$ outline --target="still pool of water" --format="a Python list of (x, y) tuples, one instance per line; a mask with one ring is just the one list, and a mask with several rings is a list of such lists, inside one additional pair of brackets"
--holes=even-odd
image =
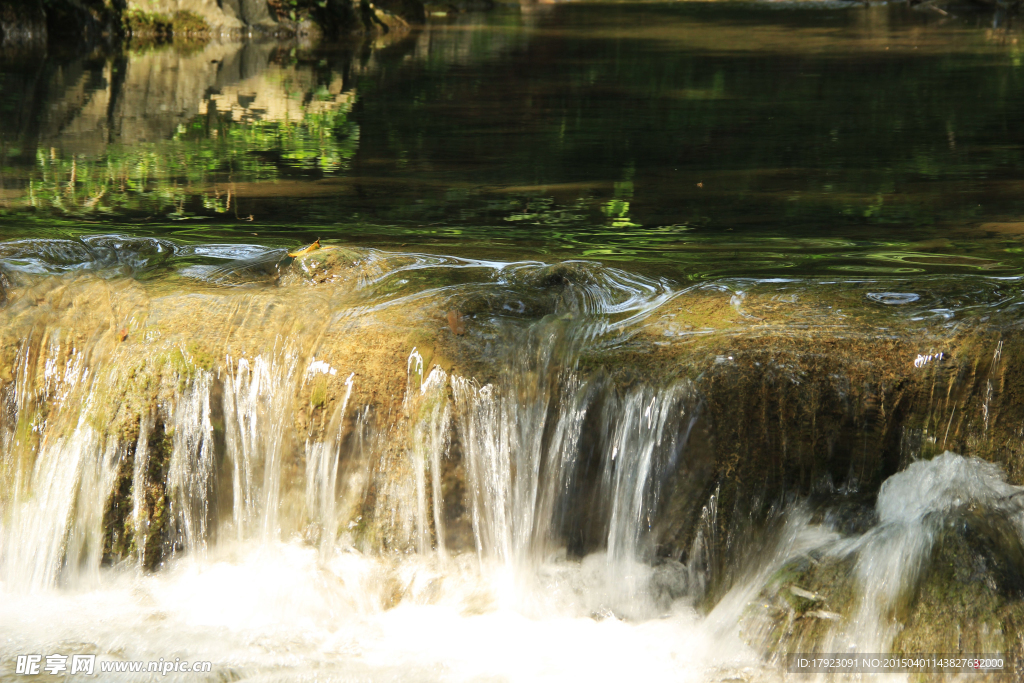
[(149, 235), (253, 241), (286, 247), (322, 238), (420, 250), (612, 260), (684, 279), (720, 276), (1005, 273), (1020, 263), (1022, 137), (1021, 34), (1006, 16), (965, 12), (955, 18), (895, 5), (695, 3), (573, 3), (514, 7), (435, 20), (424, 29), (373, 48), (215, 42), (109, 55), (11, 54), (4, 60), (0, 90), (0, 193), (4, 232), (10, 237), (78, 234), (112, 222)]
[[(0, 50), (0, 680), (37, 680), (12, 674), (18, 654), (97, 654), (101, 662), (213, 661), (210, 675), (109, 672), (110, 680), (389, 681), (784, 681), (786, 652), (801, 646), (827, 651), (914, 652), (925, 646), (1021, 654), (1013, 626), (1024, 622), (1024, 526), (1019, 386), (1024, 224), (1024, 31), (1003, 11), (828, 2), (586, 3), (500, 5), (488, 12), (435, 15), (425, 27), (363, 44), (214, 41), (119, 50)], [(929, 601), (942, 590), (946, 565), (964, 585), (963, 624)]]

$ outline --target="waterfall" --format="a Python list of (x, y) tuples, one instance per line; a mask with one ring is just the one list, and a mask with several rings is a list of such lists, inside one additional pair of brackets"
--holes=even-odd
[(337, 513), (337, 483), (343, 436), (346, 424), (345, 419), (352, 391), (354, 374), (351, 374), (345, 382), (347, 389), (344, 399), (332, 417), (328, 431), (331, 436), (329, 440), (306, 443), (306, 504), (312, 521), (319, 526), (319, 546), (321, 555), (329, 558), (338, 534), (339, 521)]
[(275, 539), (279, 533), (282, 442), (285, 437), (285, 426), (289, 417), (290, 385), (297, 360), (293, 358), (257, 355), (253, 360), (226, 358), (229, 376), (224, 385), (224, 408), (227, 456), (232, 466), (233, 515), (236, 532), (241, 539), (252, 533), (263, 540)]
[(175, 546), (190, 554), (205, 552), (210, 525), (212, 489), (214, 470), (213, 428), (211, 422), (210, 392), (212, 380), (209, 372), (200, 372), (182, 394), (168, 423), (172, 426), (172, 453), (167, 474), (171, 498), (170, 505), (170, 532)]
[[(433, 523), (437, 554), (443, 559), (447, 556), (443, 515), (442, 460), (449, 458), (451, 411), (447, 395), (448, 375), (440, 368), (434, 367), (425, 376), (423, 357), (413, 348), (407, 363), (408, 379), (403, 407), (411, 423), (409, 459), (415, 477), (417, 550), (421, 555), (430, 552), (430, 523)], [(427, 478), (430, 474), (430, 513), (428, 517)]]
[[(789, 650), (885, 652), (907, 646), (911, 622), (941, 578), (936, 558), (964, 551), (1003, 595), (1017, 595), (1015, 554), (1024, 544), (1024, 499), (996, 463), (928, 449), (949, 439), (981, 449), (1007, 437), (1009, 341), (986, 339), (974, 370), (955, 375), (939, 354), (909, 356), (906, 369), (919, 384), (889, 395), (874, 387), (856, 402), (840, 370), (819, 378), (755, 350), (726, 355), (696, 337), (666, 342), (660, 317), (688, 304), (656, 282), (589, 265), (572, 268), (403, 257), (390, 272), (376, 256), (366, 278), (351, 277), (325, 297), (313, 284), (218, 289), (199, 298), (91, 278), (67, 279), (65, 297), (128, 297), (116, 326), (101, 317), (79, 319), (73, 306), (25, 304), (15, 288), (7, 315), (26, 317), (0, 397), (0, 595), (8, 602), (0, 617), (28, 629), (30, 642), (52, 642), (10, 611), (37, 601), (104, 593), (137, 607), (151, 620), (132, 624), (154, 638), (135, 653), (151, 652), (174, 629), (189, 634), (191, 651), (232, 660), (241, 670), (267, 672), (287, 662), (251, 654), (249, 638), (279, 644), (288, 639), (277, 623), (303, 633), (311, 657), (378, 667), (396, 637), (413, 667), (447, 653), (470, 680), (497, 670), (425, 634), (440, 623), (469, 640), (508, 634), (544, 652), (521, 619), (543, 630), (563, 621), (582, 652), (620, 637), (643, 649), (641, 632), (662, 643), (650, 671), (672, 671), (666, 651), (729, 670), (771, 671)], [(407, 292), (410, 277), (473, 270), (474, 282)], [(230, 324), (185, 321), (195, 305), (229, 313)], [(204, 629), (230, 625), (238, 637), (218, 653)], [(898, 441), (899, 462), (872, 460), (869, 445)], [(110, 625), (93, 645), (108, 655), (125, 634)], [(717, 297), (731, 310), (730, 289), (694, 288), (687, 295)], [(120, 610), (94, 602), (88, 612), (104, 619)], [(778, 424), (783, 415), (812, 415), (808, 423)], [(745, 285), (744, 310), (756, 305), (756, 288)], [(859, 489), (875, 476), (877, 496)], [(841, 442), (851, 432), (860, 440), (854, 449)], [(511, 678), (541, 676), (530, 667)]]

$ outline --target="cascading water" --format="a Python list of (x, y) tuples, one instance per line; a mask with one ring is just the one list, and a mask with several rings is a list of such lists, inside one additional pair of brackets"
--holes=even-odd
[[(920, 449), (897, 467), (839, 446), (841, 429), (882, 434), (901, 429), (917, 434), (908, 384), (896, 400), (899, 424), (870, 407), (828, 407), (820, 387), (794, 398), (781, 392), (807, 371), (747, 353), (742, 328), (694, 327), (694, 311), (736, 312), (738, 285), (675, 290), (667, 283), (589, 264), (504, 263), (327, 248), (287, 264), (278, 252), (246, 253), (233, 269), (222, 257), (242, 254), (222, 247), (145, 246), (181, 260), (174, 279), (133, 280), (122, 271), (147, 264), (118, 256), (67, 275), (64, 259), (43, 276), (55, 246), (41, 242), (32, 272), (13, 271), (5, 316), (11, 369), (4, 383), (0, 468), (0, 666), (5, 673), (23, 653), (97, 654), (102, 661), (189, 659), (214, 662), (210, 675), (175, 673), (181, 680), (444, 680), (660, 677), (676, 680), (773, 679), (786, 651), (890, 651), (910, 632), (912, 596), (935, 582), (931, 559), (960, 519), (1002, 520), (979, 556), (999, 568), (996, 594), (1017, 596), (1013, 562), (1024, 531), (1024, 490), (1007, 484), (996, 465), (946, 452), (924, 461)], [(953, 432), (962, 444), (1001, 434), (1007, 400), (997, 379), (1008, 363), (1003, 339), (972, 387), (921, 363), (907, 365), (926, 399), (925, 423), (951, 420), (934, 397), (939, 386), (978, 412), (981, 430)], [(828, 418), (810, 425), (808, 464), (828, 448), (834, 469), (802, 473), (779, 454), (802, 449), (803, 425), (790, 427), (777, 442), (769, 413), (783, 415), (802, 399)], [(766, 325), (754, 307), (758, 284), (743, 283), (741, 324)], [(749, 396), (739, 372), (760, 382), (758, 412), (741, 413)], [(755, 423), (745, 441), (733, 440), (736, 419)], [(877, 500), (855, 485), (878, 477)], [(258, 278), (245, 280), (255, 260), (265, 267)], [(127, 680), (151, 680), (152, 673), (121, 674)], [(724, 338), (731, 352), (704, 340)]]

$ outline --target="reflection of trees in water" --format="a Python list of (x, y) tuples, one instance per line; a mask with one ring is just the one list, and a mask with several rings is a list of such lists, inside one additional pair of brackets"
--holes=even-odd
[[(494, 213), (486, 191), (504, 186), (605, 185), (623, 181), (633, 167), (630, 197), (601, 193), (603, 214), (612, 222), (663, 225), (698, 222), (725, 227), (856, 225), (929, 225), (937, 220), (974, 221), (982, 211), (1015, 212), (1024, 208), (1011, 184), (1024, 164), (1022, 128), (1005, 123), (1021, 118), (1019, 50), (1012, 35), (993, 42), (985, 28), (940, 23), (903, 7), (875, 7), (844, 11), (790, 8), (615, 4), (600, 6), (556, 6), (544, 15), (531, 15), (532, 28), (516, 35), (521, 43), (498, 58), (458, 61), (461, 45), (501, 31), (466, 31), (448, 52), (424, 39), (418, 59), (406, 60), (389, 72), (388, 90), (363, 99), (360, 121), (365, 121), (358, 159), (423, 188), (416, 200), (436, 207), (432, 220), (488, 220)], [(560, 221), (583, 194), (554, 200), (549, 216), (536, 216), (537, 225)], [(430, 194), (429, 179), (449, 178), (449, 188)], [(538, 214), (536, 201), (527, 209), (525, 197), (516, 222)], [(454, 205), (447, 196), (454, 187), (465, 187), (466, 200)]]
[(358, 127), (349, 119), (355, 92), (345, 86), (344, 71), (323, 63), (301, 63), (293, 53), (254, 43), (226, 45), (211, 43), (199, 52), (185, 54), (169, 48), (115, 58), (45, 67), (49, 76), (30, 110), (38, 116), (36, 124), (4, 129), (4, 154), (21, 166), (13, 181), (23, 187), (23, 203), (75, 213), (101, 211), (187, 214), (189, 206), (221, 212), (232, 210), (230, 194), (212, 187), (214, 183), (251, 182), (291, 175), (314, 178), (342, 170), (348, 165), (358, 143)]
[[(198, 210), (197, 200), (205, 212), (224, 213), (239, 209), (232, 205), (233, 184), (268, 181), (290, 174), (316, 177), (346, 169), (358, 143), (358, 127), (349, 120), (352, 97), (333, 110), (310, 110), (293, 120), (257, 120), (237, 122), (203, 115), (181, 126), (170, 141), (132, 145), (110, 145), (102, 156), (59, 154), (56, 149), (37, 151), (37, 168), (29, 184), (26, 201), (36, 208), (54, 208), (67, 213), (169, 213), (174, 217), (186, 217)], [(323, 104), (324, 100), (313, 100), (310, 104)]]
[[(618, 5), (562, 5), (449, 16), (415, 32), (341, 50), (306, 53), (287, 44), (209, 44), (197, 52), (158, 50), (122, 57), (23, 65), (5, 77), (0, 99), (2, 153), (18, 171), (3, 183), (25, 185), (41, 163), (67, 184), (73, 155), (77, 182), (87, 175), (82, 164), (98, 159), (192, 188), (224, 180), (314, 179), (349, 167), (346, 194), (319, 186), (321, 210), (303, 198), (299, 213), (332, 218), (356, 213), (392, 220), (509, 226), (600, 225), (626, 232), (642, 226), (740, 227), (849, 225), (921, 225), (948, 219), (962, 223), (1020, 209), (1014, 182), (1024, 161), (1019, 127), (1005, 123), (1021, 119), (1017, 34), (1008, 28), (938, 24), (904, 8), (876, 7), (841, 12), (754, 7)], [(132, 145), (155, 158), (129, 164)], [(348, 115), (357, 81), (361, 105)], [(318, 188), (292, 185), (293, 197)], [(96, 206), (109, 206), (109, 188)]]
[(6, 115), (0, 133), (2, 142), (32, 160), (35, 147), (56, 147), (72, 153), (101, 153), (108, 143), (130, 144), (169, 140), (179, 127), (203, 111), (208, 100), (222, 100), (225, 88), (259, 100), (258, 108), (297, 111), (291, 101), (299, 98), (300, 105), (322, 99), (326, 91), (334, 98), (347, 88), (350, 53), (340, 51), (318, 61), (304, 61), (295, 49), (251, 41), (242, 43), (209, 43), (197, 50), (166, 47), (110, 56), (99, 55), (71, 58), (57, 56), (0, 63), (3, 88), (0, 92), (0, 113)]
[[(68, 211), (186, 212), (190, 202), (195, 210), (232, 211), (229, 193), (207, 187), (218, 182), (257, 182), (283, 177), (316, 178), (347, 168), (358, 144), (359, 130), (349, 116), (355, 99), (350, 76), (353, 50), (360, 49), (359, 74), (376, 74), (409, 57), (446, 63), (489, 56), (521, 41), (511, 33), (494, 32), (489, 39), (463, 30), (481, 19), (459, 16), (449, 24), (409, 36), (378, 36), (375, 43), (310, 56), (293, 44), (248, 42), (148, 48), (117, 56), (58, 57), (7, 63), (0, 102), (5, 124), (0, 129), (0, 157), (16, 171), (0, 172), (5, 199)], [(517, 21), (513, 13), (499, 24)]]

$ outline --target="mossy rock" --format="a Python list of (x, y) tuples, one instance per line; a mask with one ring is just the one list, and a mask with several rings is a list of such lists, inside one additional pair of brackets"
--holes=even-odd
[(998, 512), (968, 509), (948, 520), (939, 531), (930, 561), (907, 612), (900, 616), (903, 626), (891, 648), (894, 654), (938, 653), (960, 654), (983, 653), (998, 653), (1009, 659), (1019, 660), (1024, 654), (1021, 635), (1024, 631), (1024, 547), (1013, 522)]
[(787, 653), (821, 651), (831, 633), (849, 618), (856, 606), (856, 582), (853, 571), (855, 559), (851, 557), (838, 557), (820, 553), (801, 557), (788, 562), (771, 577), (745, 615), (742, 628), (742, 636), (753, 647), (767, 656), (783, 659)]
[(287, 285), (297, 282), (318, 285), (356, 278), (360, 275), (359, 264), (367, 255), (363, 252), (334, 245), (325, 245), (319, 248), (291, 259), (288, 269), (282, 277), (282, 284)]

